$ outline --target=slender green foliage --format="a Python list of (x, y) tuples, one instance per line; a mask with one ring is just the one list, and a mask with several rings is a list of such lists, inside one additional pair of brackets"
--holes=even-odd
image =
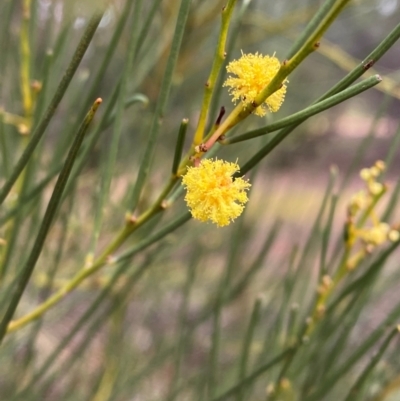
[(28, 283), (40, 254), (55, 215), (59, 206), (63, 191), (65, 187), (74, 162), (77, 156), (80, 147), (91, 122), (96, 112), (98, 107), (101, 103), (101, 99), (97, 99), (90, 110), (77, 133), (73, 143), (53, 191), (52, 196), (50, 200), (37, 235), (33, 248), (27, 261), (21, 272), (20, 280), (17, 282), (14, 294), (11, 298), (8, 308), (0, 324), (0, 342), (2, 341), (6, 332), (8, 324), (12, 318), (20, 300)]
[(0, 2), (0, 309), (0, 398), (9, 401), (30, 401), (51, 399), (104, 401), (132, 399), (176, 401), (184, 399), (211, 401), (257, 399), (281, 401), (391, 400), (399, 391), (400, 365), (395, 351), (400, 314), (398, 256), (400, 242), (398, 161), (400, 130), (394, 115), (398, 97), (398, 76), (386, 73), (398, 65), (393, 49), (400, 35), (394, 12), (375, 2), (351, 2), (347, 0), (280, 2), (221, 0), (210, 1), (170, 0), (94, 2), (21, 0), (20, 4), (7, 0)]
[(52, 118), (70, 83), (84, 55), (99, 24), (103, 14), (96, 13), (91, 20), (78, 46), (74, 56), (61, 81), (48, 107), (46, 112), (41, 121), (35, 129), (29, 142), (22, 155), (6, 183), (3, 186), (0, 193), (0, 205), (4, 201), (13, 185), (32, 156), (33, 152), (38, 144)]

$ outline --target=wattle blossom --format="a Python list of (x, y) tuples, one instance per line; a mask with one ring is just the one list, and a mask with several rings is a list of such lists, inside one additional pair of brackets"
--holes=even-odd
[(232, 177), (235, 172), (239, 171), (239, 166), (235, 163), (226, 162), (222, 160), (205, 159), (200, 162), (199, 166), (189, 167), (187, 173), (183, 176), (182, 183), (186, 188), (187, 192), (185, 199), (193, 217), (201, 221), (211, 221), (221, 227), (227, 225), (241, 214), (248, 199), (246, 191), (252, 185), (242, 178), (233, 179)]
[[(386, 190), (384, 185), (377, 180), (385, 169), (385, 163), (382, 161), (378, 161), (370, 168), (361, 169), (360, 176), (366, 185), (366, 189), (358, 191), (351, 199), (348, 211), (351, 219), (350, 232), (353, 241), (359, 239), (371, 250), (375, 247), (389, 241), (395, 242), (399, 240), (400, 234), (398, 230), (392, 228), (386, 223), (381, 221), (375, 209), (376, 199), (382, 195)], [(357, 227), (355, 222), (366, 211), (373, 225), (365, 225), (362, 227)]]
[[(280, 67), (280, 61), (275, 57), (256, 53), (254, 54), (243, 54), (239, 60), (235, 60), (229, 63), (227, 67), (228, 73), (236, 75), (236, 77), (228, 77), (223, 86), (230, 87), (229, 92), (233, 97), (232, 99), (235, 104), (239, 99), (243, 104), (244, 108), (248, 105), (252, 103), (259, 94), (271, 81), (277, 73)], [(278, 111), (284, 100), (286, 89), (286, 84), (287, 80), (285, 80), (281, 88), (266, 99), (265, 102), (255, 109), (254, 114), (263, 117), (268, 111), (273, 112)]]

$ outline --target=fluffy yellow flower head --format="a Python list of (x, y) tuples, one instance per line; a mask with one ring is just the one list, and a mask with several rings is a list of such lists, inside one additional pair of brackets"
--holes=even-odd
[[(223, 86), (230, 87), (229, 92), (233, 97), (232, 99), (235, 104), (238, 99), (242, 101), (244, 108), (253, 102), (257, 96), (271, 81), (277, 73), (280, 67), (280, 62), (276, 57), (264, 56), (257, 53), (255, 54), (243, 54), (239, 60), (235, 60), (229, 63), (227, 67), (227, 72), (236, 75), (236, 77), (228, 77)], [(255, 109), (254, 114), (262, 117), (266, 114), (267, 109), (271, 112), (278, 111), (285, 97), (286, 89), (285, 80), (281, 88), (266, 99), (265, 102)]]
[(182, 183), (186, 188), (187, 192), (185, 199), (193, 217), (201, 221), (211, 221), (221, 227), (227, 225), (241, 214), (248, 199), (247, 195), (245, 191), (251, 186), (248, 182), (241, 178), (232, 179), (232, 175), (239, 170), (239, 166), (235, 163), (226, 162), (222, 160), (203, 159), (198, 167), (189, 167), (187, 173), (183, 176)]

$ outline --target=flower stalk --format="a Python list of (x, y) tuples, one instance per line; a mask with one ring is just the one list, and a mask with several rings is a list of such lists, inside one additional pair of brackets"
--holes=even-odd
[[(348, 1), (349, 0), (336, 0), (329, 14), (329, 18), (325, 18), (317, 28), (314, 33), (306, 43), (314, 43), (311, 47), (304, 45), (293, 57), (290, 61), (282, 64), (276, 76), (257, 98), (257, 102), (244, 109), (242, 104), (238, 104), (228, 116), (219, 126), (215, 132), (210, 132), (204, 139), (204, 143), (195, 146), (195, 142), (182, 160), (178, 169), (178, 174), (184, 173), (188, 165), (192, 163), (193, 158), (198, 159), (208, 150), (212, 147), (215, 142), (230, 129), (252, 113), (266, 98), (279, 89), (289, 74), (315, 49), (314, 45), (316, 37), (320, 37)], [(97, 271), (109, 261), (112, 256), (132, 233), (169, 205), (164, 202), (166, 197), (174, 187), (178, 179), (178, 175), (171, 175), (160, 195), (150, 208), (136, 218), (130, 218), (114, 239), (94, 261), (91, 266), (82, 268), (67, 284), (29, 314), (10, 323), (8, 330), (14, 331), (40, 316), (47, 310), (59, 302), (64, 296), (75, 288), (86, 278)], [(144, 173), (138, 178), (138, 187), (134, 205), (144, 181)], [(202, 109), (206, 109), (205, 105), (210, 101), (204, 101)]]
[[(367, 256), (378, 246), (388, 242), (395, 242), (399, 240), (400, 234), (398, 230), (390, 228), (388, 224), (380, 221), (375, 209), (378, 202), (387, 191), (387, 187), (378, 181), (379, 177), (385, 169), (385, 165), (383, 161), (378, 161), (370, 168), (361, 169), (360, 176), (365, 183), (366, 189), (358, 192), (352, 197), (349, 203), (347, 220), (345, 224), (344, 245), (344, 253), (335, 274), (331, 278), (327, 273), (322, 277), (317, 291), (318, 295), (313, 309), (305, 335), (309, 337), (314, 329), (317, 322), (322, 319), (325, 313), (328, 300), (332, 293), (347, 275), (355, 270)], [(369, 218), (372, 224), (371, 226), (366, 226)]]
[(203, 138), (212, 97), (215, 89), (215, 86), (226, 56), (226, 51), (225, 51), (229, 28), (231, 21), (234, 8), (236, 4), (237, 0), (229, 0), (227, 4), (223, 9), (221, 13), (221, 27), (211, 70), (205, 86), (202, 105), (201, 107), (199, 121), (194, 136), (193, 142), (194, 146), (201, 144)]
[(20, 278), (16, 284), (14, 292), (12, 296), (7, 310), (0, 324), (0, 344), (9, 328), (9, 323), (13, 316), (25, 289), (33, 272), (54, 218), (62, 198), (62, 194), (65, 188), (74, 163), (87, 131), (102, 100), (99, 98), (94, 103), (83, 121), (79, 130), (76, 135), (56, 184), (49, 202), (41, 225), (30, 254), (22, 270)]

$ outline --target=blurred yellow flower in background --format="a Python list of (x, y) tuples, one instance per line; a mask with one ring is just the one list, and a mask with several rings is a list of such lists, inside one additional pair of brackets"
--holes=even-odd
[[(375, 210), (378, 199), (385, 193), (387, 188), (378, 180), (380, 176), (386, 167), (384, 162), (379, 160), (371, 168), (363, 168), (360, 172), (360, 177), (365, 183), (366, 189), (359, 191), (351, 198), (348, 209), (350, 220), (350, 236), (352, 243), (358, 239), (362, 240), (364, 244), (370, 251), (375, 247), (389, 241), (395, 242), (399, 240), (400, 235), (399, 231), (390, 227), (387, 223), (382, 221)], [(373, 224), (369, 226), (364, 223), (361, 227), (357, 227), (357, 222), (365, 213)]]
[(187, 173), (183, 176), (182, 183), (186, 188), (187, 192), (185, 199), (193, 217), (203, 222), (209, 220), (221, 227), (227, 225), (241, 214), (248, 199), (246, 192), (249, 188), (251, 184), (241, 178), (232, 179), (232, 175), (239, 170), (239, 166), (235, 163), (226, 162), (222, 160), (203, 159), (198, 167), (189, 167)]
[[(236, 75), (236, 77), (228, 77), (223, 86), (230, 87), (229, 92), (233, 97), (232, 99), (235, 104), (238, 99), (242, 101), (244, 108), (248, 105), (252, 103), (259, 94), (271, 81), (277, 73), (280, 67), (280, 61), (275, 57), (256, 53), (254, 54), (243, 54), (239, 60), (235, 60), (229, 63), (227, 67), (228, 73)], [(273, 112), (278, 111), (284, 100), (286, 92), (286, 84), (287, 80), (285, 80), (281, 88), (266, 99), (265, 102), (255, 109), (254, 114), (263, 117), (268, 111)]]

